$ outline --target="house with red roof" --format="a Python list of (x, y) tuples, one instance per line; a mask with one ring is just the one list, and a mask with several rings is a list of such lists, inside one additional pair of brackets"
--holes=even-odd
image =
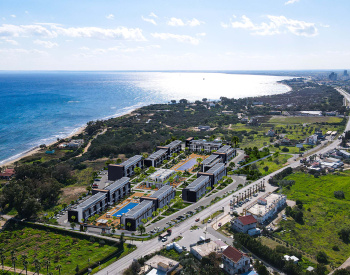
[(229, 274), (241, 274), (247, 272), (252, 269), (251, 263), (251, 259), (248, 256), (237, 249), (231, 246), (229, 246), (223, 251), (222, 255), (223, 269)]
[(243, 233), (247, 233), (247, 231), (251, 229), (255, 229), (257, 225), (257, 220), (255, 219), (253, 215), (247, 215), (245, 216), (240, 216), (235, 219), (232, 223), (232, 229), (239, 232)]
[(10, 179), (15, 173), (14, 169), (7, 168), (4, 172), (0, 173), (0, 178), (3, 179)]

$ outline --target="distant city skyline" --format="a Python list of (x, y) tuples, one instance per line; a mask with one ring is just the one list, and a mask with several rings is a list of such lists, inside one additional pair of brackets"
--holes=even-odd
[(349, 1), (341, 0), (334, 2), (323, 0), (254, 0), (240, 1), (232, 0), (210, 1), (206, 0), (174, 1), (155, 0), (145, 1), (115, 1), (107, 0), (46, 1), (42, 0), (10, 1), (0, 0), (0, 70), (312, 70), (341, 70), (350, 68), (350, 41), (346, 34), (350, 25), (347, 12), (350, 8)]

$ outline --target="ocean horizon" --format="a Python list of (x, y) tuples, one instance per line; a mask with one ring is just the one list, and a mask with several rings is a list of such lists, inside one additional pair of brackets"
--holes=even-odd
[(217, 100), (221, 97), (238, 98), (284, 93), (290, 91), (290, 87), (276, 82), (290, 77), (284, 76), (236, 74), (219, 72), (181, 71), (148, 72), (144, 71), (0, 71), (0, 101), (2, 105), (0, 112), (0, 165), (17, 158), (41, 144), (48, 144), (60, 138), (66, 137), (85, 125), (88, 121), (102, 119), (106, 119), (123, 115), (142, 106), (157, 103), (167, 103), (171, 100), (179, 100), (183, 98), (192, 101), (204, 99)]

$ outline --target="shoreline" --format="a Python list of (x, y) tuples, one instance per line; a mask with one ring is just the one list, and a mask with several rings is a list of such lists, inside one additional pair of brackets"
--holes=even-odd
[[(13, 167), (15, 162), (16, 162), (26, 157), (31, 156), (37, 153), (42, 149), (37, 145), (22, 152), (1, 161), (0, 159), (0, 169), (6, 167)], [(167, 103), (159, 103), (155, 102), (153, 103), (140, 106), (131, 106), (126, 108), (133, 108), (131, 109), (130, 109), (125, 112), (119, 113), (101, 118), (96, 118), (98, 119), (90, 120), (93, 121), (100, 120), (105, 121), (109, 119), (120, 117), (122, 117), (126, 115), (129, 115), (143, 107), (148, 106), (152, 104), (169, 104)], [(72, 138), (73, 137), (82, 133), (86, 129), (87, 125), (85, 125), (89, 122), (88, 120), (85, 124), (75, 129), (69, 134), (68, 135), (61, 138), (62, 139)], [(293, 90), (290, 86), (285, 84), (280, 81), (279, 81), (274, 82), (279, 85), (286, 86), (291, 90), (287, 91), (283, 93), (288, 93), (292, 91)], [(44, 144), (48, 147), (51, 146), (57, 142), (57, 140), (55, 140), (48, 144)], [(262, 95), (258, 95), (254, 97), (258, 97)], [(273, 76), (275, 75), (270, 75)]]
[[(0, 169), (2, 168), (9, 167), (13, 167), (15, 162), (16, 162), (26, 157), (32, 156), (39, 152), (41, 150), (40, 146), (35, 146), (31, 148), (9, 158), (2, 161), (0, 161)], [(84, 132), (87, 126), (86, 124), (75, 129), (69, 134), (61, 139), (68, 139), (80, 134)], [(147, 105), (145, 105), (141, 107), (136, 107), (133, 109), (126, 112), (126, 113), (109, 116), (102, 119), (95, 119), (104, 121), (110, 119), (125, 116), (130, 114)], [(57, 140), (45, 145), (49, 147), (57, 143)]]

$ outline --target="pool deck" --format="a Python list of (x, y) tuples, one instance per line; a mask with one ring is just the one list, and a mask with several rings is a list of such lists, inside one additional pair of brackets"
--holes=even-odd
[[(179, 171), (183, 172), (185, 170), (177, 170), (180, 168), (188, 162), (194, 159), (201, 158), (202, 158), (203, 161), (205, 159), (209, 156), (201, 155), (200, 155), (192, 153), (189, 157), (184, 160), (182, 160), (177, 164), (171, 168), (172, 170)], [(193, 169), (193, 167), (196, 163), (186, 171), (191, 172)]]

